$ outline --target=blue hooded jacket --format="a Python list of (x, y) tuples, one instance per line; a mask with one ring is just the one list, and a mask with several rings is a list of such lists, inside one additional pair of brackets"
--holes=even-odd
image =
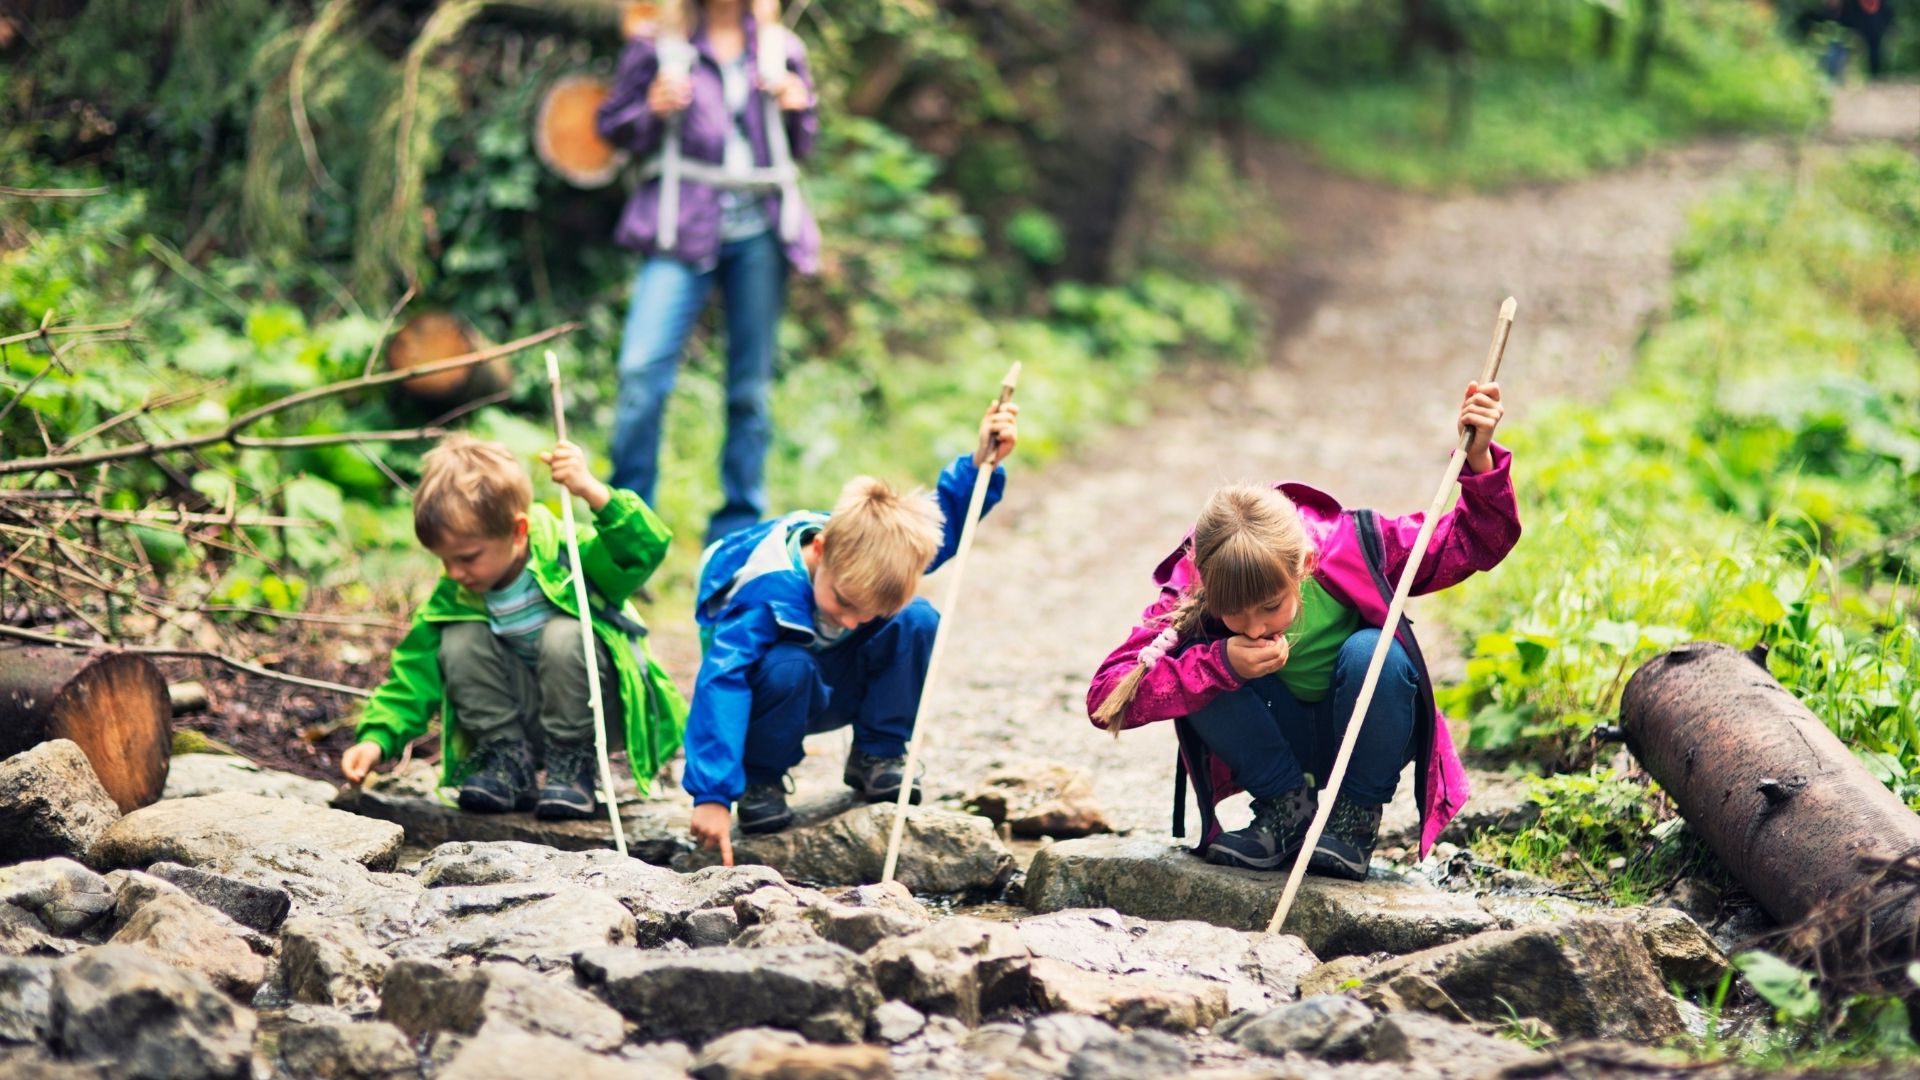
[[(682, 784), (697, 805), (712, 802), (731, 804), (745, 791), (743, 756), (752, 703), (749, 673), (771, 646), (782, 640), (811, 644), (815, 641), (813, 588), (809, 575), (794, 566), (786, 543), (793, 530), (823, 527), (829, 516), (822, 512), (800, 511), (729, 534), (708, 547), (698, 575), (695, 611), (704, 649), (685, 731), (686, 764)], [(963, 454), (942, 471), (934, 492), (943, 516), (943, 540), (925, 572), (932, 573), (956, 552), (977, 470), (970, 454)], [(1001, 500), (1006, 470), (997, 466), (988, 486), (982, 516)]]

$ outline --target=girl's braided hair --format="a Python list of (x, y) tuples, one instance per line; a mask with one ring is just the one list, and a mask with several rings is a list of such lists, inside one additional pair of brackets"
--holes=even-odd
[(1176, 607), (1158, 618), (1164, 628), (1153, 644), (1142, 650), (1141, 660), (1096, 708), (1092, 717), (1118, 737), (1124, 726), (1125, 713), (1147, 671), (1161, 658), (1198, 636), (1205, 617), (1229, 615), (1261, 605), (1301, 581), (1313, 549), (1296, 506), (1275, 488), (1241, 483), (1217, 489), (1209, 498), (1196, 521), (1190, 552), (1200, 582), (1186, 591)]

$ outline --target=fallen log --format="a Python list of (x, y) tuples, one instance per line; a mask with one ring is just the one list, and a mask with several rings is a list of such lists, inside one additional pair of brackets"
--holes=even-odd
[(1633, 675), (1622, 696), (1621, 718), (1629, 748), (1727, 868), (1777, 922), (1793, 925), (1809, 918), (1835, 925), (1856, 913), (1860, 922), (1846, 933), (1877, 950), (1902, 949), (1910, 961), (1920, 936), (1920, 892), (1886, 893), (1901, 883), (1885, 870), (1920, 851), (1920, 818), (1869, 771), (1828, 728), (1769, 674), (1763, 648), (1744, 653), (1724, 644), (1697, 642), (1681, 646), (1648, 662)]
[(141, 656), (120, 652), (81, 652), (35, 646), (0, 648), (0, 759), (54, 739), (71, 739), (86, 755), (103, 786), (124, 814), (159, 800), (168, 773), (172, 711), (167, 682), (154, 665)]
[(596, 189), (614, 182), (628, 157), (601, 137), (596, 126), (596, 111), (609, 95), (611, 88), (601, 77), (576, 72), (557, 79), (543, 95), (535, 120), (533, 140), (537, 156), (551, 170), (576, 188)]
[(460, 317), (444, 311), (429, 311), (411, 317), (393, 336), (385, 352), (389, 369), (395, 373), (428, 367), (428, 373), (403, 380), (401, 386), (406, 393), (425, 402), (444, 405), (462, 404), (504, 390), (511, 382), (511, 369), (503, 355), (483, 363), (454, 369), (431, 370), (437, 362), (479, 351), (486, 345), (474, 329)]

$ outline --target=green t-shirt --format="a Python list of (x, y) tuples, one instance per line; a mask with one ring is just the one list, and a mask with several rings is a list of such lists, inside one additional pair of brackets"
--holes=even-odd
[(1314, 579), (1310, 577), (1301, 585), (1301, 611), (1285, 634), (1291, 643), (1288, 661), (1276, 674), (1291, 693), (1302, 702), (1319, 702), (1328, 695), (1338, 653), (1347, 638), (1360, 628), (1360, 614), (1336, 600)]

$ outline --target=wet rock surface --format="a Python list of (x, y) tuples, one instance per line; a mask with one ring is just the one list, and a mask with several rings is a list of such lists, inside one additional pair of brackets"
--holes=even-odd
[(63, 962), (55, 971), (50, 992), (49, 1047), (60, 1060), (110, 1065), (116, 1075), (139, 1080), (235, 1080), (248, 1075), (255, 1019), (251, 1011), (235, 1005), (203, 976), (177, 968), (141, 950), (108, 944)]
[(280, 927), (291, 909), (291, 895), (281, 887), (258, 884), (196, 868), (161, 862), (148, 867), (149, 874), (174, 885), (196, 900), (220, 911), (237, 922), (259, 932), (271, 933)]

